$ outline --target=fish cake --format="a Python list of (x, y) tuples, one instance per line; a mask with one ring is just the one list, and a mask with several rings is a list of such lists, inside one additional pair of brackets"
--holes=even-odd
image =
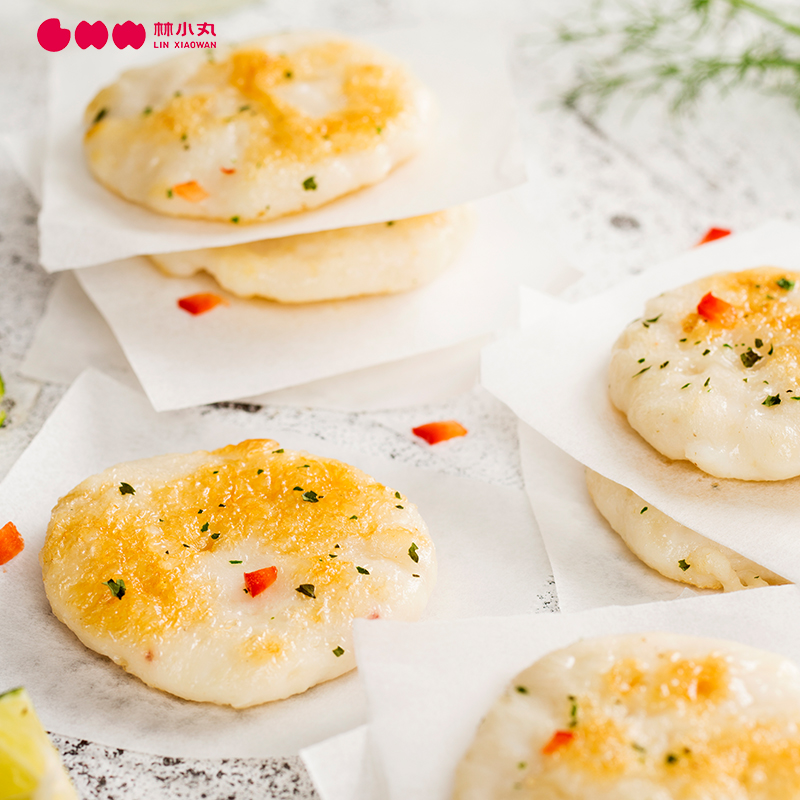
[(455, 259), (472, 229), (473, 215), (468, 207), (457, 208), (408, 219), (265, 240), (225, 247), (152, 255), (151, 259), (167, 274), (184, 278), (202, 270), (211, 274), (223, 288), (241, 297), (262, 297), (284, 303), (300, 303), (406, 291), (430, 282), (448, 267)]
[(329, 33), (299, 32), (271, 35), (233, 47), (189, 52), (150, 66), (127, 71), (92, 100), (85, 111), (84, 150), (91, 173), (104, 186), (127, 199), (162, 214), (242, 223), (266, 220), (317, 207), (340, 196), (384, 179), (394, 167), (416, 154), (429, 138), (434, 105), (431, 93), (395, 59), (367, 45)]
[(631, 323), (613, 346), (609, 375), (611, 400), (627, 417), (631, 426), (653, 447), (668, 458), (689, 461), (712, 476), (748, 480), (782, 480), (800, 475), (800, 288), (797, 284), (800, 274), (779, 268), (765, 267), (738, 272), (713, 275), (660, 295), (646, 303), (644, 317)]
[(731, 642), (662, 633), (646, 633), (584, 640), (549, 654), (515, 677), (481, 724), (474, 741), (458, 769), (453, 797), (457, 800), (710, 800), (795, 800), (800, 794), (800, 669), (780, 656)]
[(785, 579), (728, 548), (709, 539), (672, 519), (627, 488), (587, 468), (586, 479), (589, 493), (595, 505), (614, 531), (619, 535), (633, 554), (650, 567), (668, 578), (700, 588), (727, 591), (789, 583)]
[(283, 449), (273, 440), (250, 440), (213, 451), (161, 456), (117, 465), (83, 481), (55, 506), (41, 555), (45, 590), (55, 615), (88, 647), (108, 657), (151, 686), (187, 699), (244, 707), (290, 696), (355, 668), (351, 626), (355, 617), (417, 620), (436, 582), (434, 547), (416, 507), (401, 494), (345, 463)]

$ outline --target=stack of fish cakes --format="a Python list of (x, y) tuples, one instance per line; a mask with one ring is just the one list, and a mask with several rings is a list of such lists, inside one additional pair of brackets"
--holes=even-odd
[[(630, 425), (661, 454), (672, 460), (688, 460), (707, 473), (718, 478), (752, 481), (778, 481), (800, 476), (800, 274), (764, 266), (736, 273), (715, 274), (661, 295), (646, 304), (644, 318), (629, 324), (614, 346), (610, 368), (610, 397), (615, 406), (626, 415)], [(786, 582), (783, 578), (667, 517), (626, 488), (590, 471), (587, 476), (590, 493), (599, 510), (637, 556), (665, 576), (703, 588), (730, 590)]]
[[(192, 52), (149, 67), (131, 70), (97, 94), (86, 110), (84, 146), (89, 168), (99, 182), (124, 198), (160, 214), (221, 222), (239, 226), (310, 210), (386, 178), (393, 169), (421, 151), (434, 133), (435, 103), (431, 93), (396, 60), (368, 46), (330, 33), (291, 33), (268, 36), (206, 55)], [(223, 247), (153, 256), (155, 263), (169, 275), (186, 276), (205, 269), (225, 288), (242, 297), (264, 297), (289, 304), (404, 291), (431, 281), (455, 259), (472, 227), (471, 215), (462, 207), (419, 217)]]

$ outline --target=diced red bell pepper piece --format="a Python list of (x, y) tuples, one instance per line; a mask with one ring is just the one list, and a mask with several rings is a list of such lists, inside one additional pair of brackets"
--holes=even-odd
[(24, 549), (24, 541), (13, 522), (9, 522), (0, 529), (0, 565), (4, 565), (10, 561)]
[(697, 246), (726, 237), (731, 234), (731, 230), (713, 227), (711, 227), (697, 244)]
[(178, 306), (182, 309), (194, 315), (198, 315), (206, 312), (221, 304), (227, 305), (227, 300), (212, 293), (199, 293), (178, 299)]
[(732, 305), (708, 292), (701, 300), (697, 307), (697, 312), (701, 317), (710, 322), (723, 323), (730, 314), (733, 307)]
[(245, 586), (249, 593), (253, 597), (257, 596), (268, 588), (276, 581), (278, 572), (276, 566), (271, 566), (247, 573), (244, 573)]
[(468, 431), (459, 423), (453, 420), (428, 423), (411, 429), (413, 434), (423, 439), (431, 445), (453, 438), (466, 435)]
[(571, 731), (557, 730), (549, 741), (542, 748), (541, 752), (545, 755), (549, 755), (555, 752), (562, 747), (569, 743), (575, 738), (575, 734)]
[(209, 197), (209, 193), (196, 181), (189, 181), (172, 187), (174, 194), (189, 202), (196, 203), (201, 201)]

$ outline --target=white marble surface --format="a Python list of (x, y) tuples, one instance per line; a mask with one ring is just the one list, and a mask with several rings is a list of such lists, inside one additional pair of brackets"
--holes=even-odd
[[(800, 220), (800, 116), (783, 100), (743, 93), (719, 102), (710, 96), (695, 117), (672, 124), (654, 107), (636, 114), (631, 121), (615, 111), (597, 118), (558, 106), (557, 86), (576, 55), (546, 60), (540, 47), (542, 22), (556, 5), (546, 0), (310, 0), (302, 4), (287, 0), (265, 1), (264, 11), (282, 26), (336, 27), (353, 30), (451, 14), (506, 20), (514, 39), (509, 53), (532, 176), (530, 205), (556, 236), (565, 259), (589, 274), (580, 292), (595, 290), (687, 248), (711, 225), (745, 230), (771, 218)], [(283, 428), (300, 430), (414, 464), (521, 488), (515, 418), (479, 387), (446, 403), (384, 412), (345, 413), (304, 408), (265, 407), (256, 412)], [(36, 205), (6, 158), (0, 153), (0, 369), (15, 404), (0, 435), (0, 477), (29, 442), (63, 393), (63, 387), (35, 384), (16, 375), (53, 280), (37, 265)], [(297, 759), (205, 761), (181, 760), (108, 749), (95, 744), (54, 737), (82, 798), (242, 798), (315, 798), (313, 787)], [(0, 132), (44, 130), (45, 57), (34, 36), (39, 22), (51, 16), (70, 17), (62, 5), (32, 2), (0, 6)], [(471, 432), (463, 447), (432, 449), (408, 436), (409, 427), (435, 418), (458, 418)], [(234, 408), (208, 408), (208, 414), (248, 413)], [(542, 608), (554, 608), (554, 597), (542, 597)], [(577, 8), (589, 0), (569, 0)]]

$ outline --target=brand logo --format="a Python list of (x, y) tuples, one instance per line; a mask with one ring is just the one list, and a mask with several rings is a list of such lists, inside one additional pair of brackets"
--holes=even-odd
[[(154, 26), (154, 36), (157, 40), (152, 43), (155, 48), (170, 48), (170, 41), (163, 37), (175, 37), (172, 42), (172, 48), (216, 48), (215, 24), (206, 22), (196, 23), (170, 23), (156, 22)], [(44, 49), (50, 52), (58, 52), (65, 49), (71, 40), (71, 31), (67, 28), (62, 28), (59, 18), (50, 18), (41, 23), (37, 32), (37, 40)], [(82, 21), (75, 28), (75, 43), (83, 50), (93, 47), (99, 50), (107, 44), (109, 37), (108, 27), (101, 20), (93, 23)], [(138, 50), (144, 45), (147, 37), (144, 25), (129, 21), (114, 25), (111, 36), (114, 44), (119, 50), (129, 46)], [(198, 37), (187, 40), (187, 36)]]
[[(70, 29), (62, 28), (59, 18), (50, 18), (41, 23), (37, 32), (37, 40), (44, 49), (50, 52), (58, 52), (67, 47), (71, 38)], [(81, 49), (86, 49), (91, 46), (101, 50), (106, 44), (109, 38), (108, 29), (102, 21), (92, 23), (81, 21), (75, 29), (75, 41)], [(146, 38), (146, 32), (143, 24), (137, 24), (131, 21), (127, 21), (121, 24), (114, 25), (112, 36), (115, 45), (120, 49), (130, 46), (135, 49), (141, 48)]]

